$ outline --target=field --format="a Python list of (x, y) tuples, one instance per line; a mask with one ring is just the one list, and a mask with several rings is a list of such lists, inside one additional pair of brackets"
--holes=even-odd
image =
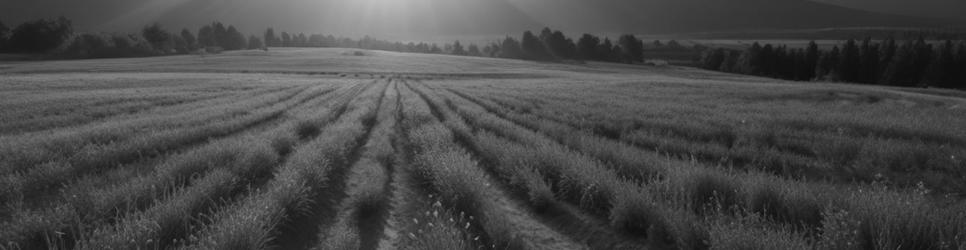
[(966, 92), (816, 83), (797, 83), (711, 72), (681, 67), (651, 67), (596, 63), (580, 65), (338, 49), (281, 49), (268, 52), (233, 52), (220, 55), (72, 61), (0, 63), (0, 249), (966, 249)]

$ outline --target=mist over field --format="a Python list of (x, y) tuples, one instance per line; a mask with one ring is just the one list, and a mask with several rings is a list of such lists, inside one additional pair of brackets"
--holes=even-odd
[(835, 0), (201, 0), (0, 1), (0, 249), (353, 249), (542, 250), (625, 249), (966, 250), (966, 104), (966, 34), (960, 1)]

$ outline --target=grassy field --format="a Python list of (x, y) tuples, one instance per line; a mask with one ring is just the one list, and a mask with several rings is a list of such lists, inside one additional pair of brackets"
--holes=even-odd
[(0, 249), (940, 249), (966, 249), (966, 92), (816, 83), (797, 83), (711, 72), (682, 67), (651, 67), (596, 63), (578, 65), (370, 51), (360, 56), (348, 49), (281, 49), (212, 55), (100, 60), (0, 63)]

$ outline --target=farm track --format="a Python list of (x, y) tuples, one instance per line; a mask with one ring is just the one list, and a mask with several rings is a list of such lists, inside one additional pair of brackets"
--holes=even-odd
[[(347, 150), (347, 158), (337, 163), (328, 173), (328, 182), (324, 184), (324, 188), (310, 200), (315, 201), (307, 209), (307, 214), (293, 218), (294, 223), (289, 225), (281, 231), (280, 235), (275, 241), (281, 249), (308, 249), (319, 242), (322, 229), (334, 223), (339, 211), (339, 204), (349, 196), (346, 190), (349, 176), (354, 167), (363, 156), (366, 147), (374, 128), (380, 121), (378, 115), (368, 120), (361, 121), (366, 130), (361, 137), (357, 138), (353, 147)], [(380, 87), (382, 91), (376, 103), (376, 114), (380, 112), (388, 88), (390, 84), (386, 83), (384, 87)]]

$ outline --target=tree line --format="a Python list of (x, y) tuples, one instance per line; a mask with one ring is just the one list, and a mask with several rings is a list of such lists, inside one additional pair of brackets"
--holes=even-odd
[(217, 21), (202, 27), (196, 32), (183, 28), (180, 32), (170, 32), (157, 23), (144, 27), (138, 34), (125, 34), (87, 33), (75, 34), (70, 20), (61, 17), (56, 19), (41, 19), (24, 23), (11, 30), (0, 21), (0, 52), (17, 53), (46, 53), (58, 57), (83, 58), (133, 57), (191, 53), (201, 50), (208, 52), (219, 52), (225, 50), (255, 49), (263, 47), (261, 40), (254, 36), (246, 37), (232, 25), (226, 25)]
[(559, 31), (555, 31), (549, 28), (545, 28), (537, 35), (530, 31), (525, 31), (520, 39), (508, 36), (501, 42), (497, 42), (482, 46), (475, 44), (466, 45), (458, 41), (441, 45), (433, 43), (411, 43), (392, 42), (375, 39), (367, 36), (358, 40), (316, 34), (308, 35), (301, 33), (278, 32), (272, 28), (268, 28), (262, 37), (268, 47), (335, 47), (369, 49), (415, 53), (438, 54), (447, 54), (463, 56), (495, 57), (504, 58), (543, 61), (578, 60), (583, 61), (600, 61), (630, 63), (639, 63), (644, 62), (644, 42), (632, 35), (623, 35), (614, 43), (608, 38), (602, 38), (589, 34), (585, 34), (576, 42)]
[(911, 87), (933, 87), (966, 89), (966, 41), (955, 42), (951, 40), (940, 42), (928, 42), (922, 38), (898, 42), (894, 39), (875, 41), (869, 38), (859, 41), (851, 39), (828, 50), (823, 50), (813, 41), (804, 48), (789, 48), (783, 45), (779, 46), (755, 43), (743, 51), (720, 48), (706, 51), (700, 61), (700, 65), (706, 69), (733, 73), (763, 76), (796, 81), (828, 81)]

